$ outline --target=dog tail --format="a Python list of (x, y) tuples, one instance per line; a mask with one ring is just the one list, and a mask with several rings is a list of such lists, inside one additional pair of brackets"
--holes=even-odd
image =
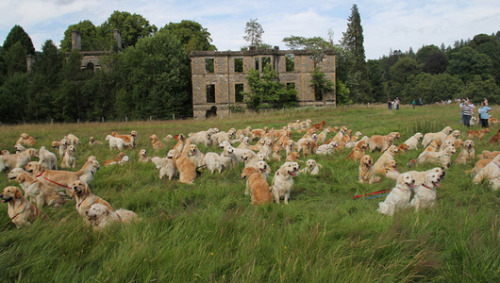
[(415, 165), (418, 159), (412, 159), (414, 160), (410, 160), (407, 164), (408, 167), (411, 167)]

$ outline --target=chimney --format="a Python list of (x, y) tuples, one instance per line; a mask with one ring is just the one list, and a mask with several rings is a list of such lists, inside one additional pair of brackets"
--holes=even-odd
[(116, 41), (117, 45), (117, 50), (120, 51), (122, 50), (122, 40), (120, 31), (118, 29), (114, 29), (113, 31), (113, 35)]
[(78, 49), (76, 50), (81, 50), (81, 34), (77, 31), (73, 31), (71, 33), (72, 47), (71, 49), (73, 50)]
[(26, 57), (26, 62), (27, 72), (30, 73), (31, 71), (31, 67), (32, 65), (35, 61), (35, 56), (31, 54), (28, 54)]

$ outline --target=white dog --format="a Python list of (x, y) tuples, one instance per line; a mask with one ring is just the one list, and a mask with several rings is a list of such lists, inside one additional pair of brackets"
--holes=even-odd
[(75, 168), (76, 160), (75, 155), (76, 149), (74, 145), (69, 145), (66, 150), (63, 156), (60, 166), (62, 168)]
[(451, 156), (456, 153), (456, 150), (454, 146), (448, 146), (447, 148), (442, 151), (438, 152), (427, 152), (422, 156), (418, 158), (417, 163), (418, 164), (432, 163), (439, 164), (444, 167), (448, 169), (451, 164)]
[(319, 146), (316, 151), (316, 154), (321, 155), (326, 155), (333, 154), (335, 151), (335, 149), (338, 145), (338, 143), (334, 141), (332, 141), (332, 142), (328, 144), (324, 144)]
[(164, 157), (166, 158), (154, 157), (150, 160), (156, 165), (156, 169), (159, 169), (159, 178), (162, 179), (166, 177), (170, 180), (171, 180), (178, 174), (175, 162), (172, 158)]
[(315, 161), (314, 159), (310, 159), (306, 161), (306, 166), (305, 168), (300, 170), (300, 173), (308, 173), (311, 175), (318, 175), (321, 168), (323, 168), (323, 166)]
[(441, 178), (438, 173), (432, 172), (426, 173), (426, 175), (423, 183), (419, 186), (414, 189), (414, 196), (410, 203), (411, 206), (415, 207), (415, 210), (418, 211), (422, 208), (425, 208), (434, 206), (436, 201), (436, 189), (439, 185)]
[(125, 147), (125, 142), (123, 139), (114, 137), (110, 135), (107, 135), (106, 137), (106, 141), (110, 142), (109, 143), (110, 150), (117, 149), (119, 149), (121, 152)]
[(288, 200), (290, 197), (291, 188), (294, 182), (293, 177), (297, 176), (299, 172), (300, 167), (297, 162), (285, 162), (276, 172), (274, 177), (272, 181), (272, 185), (271, 190), (273, 194), (275, 200), (278, 204), (280, 202), (280, 198), (284, 197), (284, 203), (288, 205)]
[(493, 159), (483, 168), (475, 175), (473, 179), (473, 183), (477, 184), (483, 181), (484, 180), (492, 181), (500, 177), (500, 155), (498, 155)]
[(422, 145), (425, 147), (426, 147), (434, 140), (438, 141), (438, 142), (442, 143), (451, 132), (452, 134), (453, 129), (451, 127), (447, 126), (442, 131), (435, 133), (429, 133), (425, 134), (422, 141)]
[(46, 150), (44, 146), (42, 146), (39, 150), (39, 161), (41, 164), (45, 164), (46, 168), (50, 170), (57, 170), (57, 156), (53, 153), (47, 150)]
[(419, 132), (418, 132), (411, 137), (407, 139), (404, 143), (408, 146), (408, 150), (412, 150), (414, 149), (418, 150), (418, 145), (421, 139), (422, 141), (423, 137), (423, 134)]
[(108, 225), (113, 222), (125, 223), (129, 223), (139, 218), (137, 216), (133, 211), (123, 209), (119, 209), (115, 211), (111, 211), (108, 207), (100, 203), (95, 203), (90, 206), (89, 210), (85, 212), (88, 220), (91, 224), (94, 229), (98, 230), (102, 229)]
[(392, 216), (397, 209), (403, 209), (408, 207), (409, 205), (411, 194), (411, 188), (414, 187), (415, 180), (408, 174), (404, 173), (399, 176), (395, 187), (391, 191), (386, 198), (384, 202), (380, 202), (377, 211), (382, 214)]

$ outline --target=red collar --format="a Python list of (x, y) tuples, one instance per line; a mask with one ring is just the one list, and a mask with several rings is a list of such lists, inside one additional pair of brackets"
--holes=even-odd
[(432, 190), (434, 189), (427, 186), (423, 183), (422, 182), (422, 186), (430, 190)]
[(36, 176), (37, 178), (41, 176), (45, 171), (44, 169), (43, 171)]
[(88, 196), (87, 196), (77, 205), (77, 209), (79, 209), (79, 208), (84, 201), (85, 201)]

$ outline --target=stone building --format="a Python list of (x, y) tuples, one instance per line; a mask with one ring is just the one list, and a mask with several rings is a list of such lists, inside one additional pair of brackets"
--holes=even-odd
[[(227, 51), (223, 52), (211, 51), (194, 51), (190, 53), (193, 91), (193, 118), (204, 118), (213, 115), (220, 115), (227, 116), (231, 107), (237, 106), (246, 108), (241, 92), (250, 92), (247, 79), (249, 69), (257, 69), (261, 72), (268, 62), (277, 73), (279, 81), (289, 87), (293, 87), (298, 91), (297, 98), (299, 106), (319, 106), (328, 105), (333, 107), (337, 104), (335, 92), (322, 94), (311, 86), (311, 81), (314, 69), (314, 59), (312, 51), (280, 51), (276, 46), (275, 49), (242, 51)], [(336, 77), (336, 59), (334, 51), (326, 51), (317, 65), (325, 73), (325, 77), (335, 83)]]
[[(81, 65), (81, 69), (97, 70), (102, 68), (101, 61), (101, 57), (104, 55), (108, 55), (112, 53), (111, 51), (81, 51), (81, 34), (77, 31), (72, 31), (71, 34), (72, 46), (72, 50), (79, 50), (82, 55)], [(121, 36), (120, 32), (116, 29), (114, 29), (113, 34), (116, 41), (117, 47), (117, 52), (121, 51), (122, 47), (122, 43)]]

